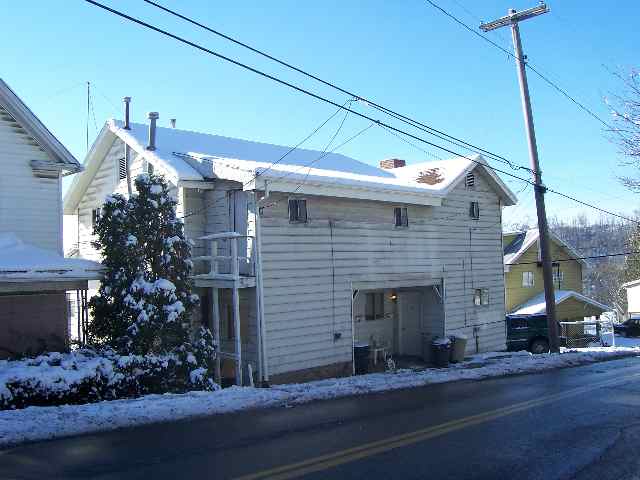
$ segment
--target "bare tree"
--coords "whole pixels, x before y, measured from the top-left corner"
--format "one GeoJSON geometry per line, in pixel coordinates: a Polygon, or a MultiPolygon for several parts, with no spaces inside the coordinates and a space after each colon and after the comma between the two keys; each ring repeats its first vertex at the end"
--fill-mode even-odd
{"type": "MultiPolygon", "coordinates": [[[[609,98],[604,98],[614,118],[614,127],[610,131],[610,140],[619,146],[619,152],[623,155],[622,164],[640,170],[640,72],[634,69],[628,74],[612,72],[623,84],[622,93],[614,94],[609,98]]],[[[639,175],[620,177],[621,182],[632,191],[640,193],[640,173],[639,175]]]]}

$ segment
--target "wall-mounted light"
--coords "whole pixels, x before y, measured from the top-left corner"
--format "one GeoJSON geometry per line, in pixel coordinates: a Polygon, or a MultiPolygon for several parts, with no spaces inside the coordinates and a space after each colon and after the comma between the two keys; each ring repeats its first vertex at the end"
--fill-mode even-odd
{"type": "Polygon", "coordinates": [[[392,292],[390,296],[390,300],[394,302],[396,302],[398,297],[396,293],[394,292],[392,292]]]}

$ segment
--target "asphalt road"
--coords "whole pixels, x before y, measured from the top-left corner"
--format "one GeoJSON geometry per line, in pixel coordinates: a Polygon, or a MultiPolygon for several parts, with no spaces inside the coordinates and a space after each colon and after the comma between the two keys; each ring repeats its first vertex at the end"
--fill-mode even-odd
{"type": "Polygon", "coordinates": [[[429,386],[424,388],[313,403],[301,406],[241,413],[30,444],[0,452],[0,479],[126,479],[299,478],[329,478],[370,479],[385,478],[422,479],[640,479],[640,358],[631,358],[533,375],[429,386]]]}

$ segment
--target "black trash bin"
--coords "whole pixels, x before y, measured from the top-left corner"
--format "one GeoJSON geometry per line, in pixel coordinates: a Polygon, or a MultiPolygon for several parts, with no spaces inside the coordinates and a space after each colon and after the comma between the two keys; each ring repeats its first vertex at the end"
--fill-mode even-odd
{"type": "Polygon", "coordinates": [[[438,367],[447,367],[449,364],[450,358],[451,342],[449,338],[445,337],[441,337],[434,339],[431,345],[432,347],[432,362],[438,367]]]}
{"type": "Polygon", "coordinates": [[[370,348],[369,344],[363,343],[355,343],[354,346],[354,355],[355,371],[356,375],[362,375],[368,373],[369,362],[370,352],[370,348]]]}

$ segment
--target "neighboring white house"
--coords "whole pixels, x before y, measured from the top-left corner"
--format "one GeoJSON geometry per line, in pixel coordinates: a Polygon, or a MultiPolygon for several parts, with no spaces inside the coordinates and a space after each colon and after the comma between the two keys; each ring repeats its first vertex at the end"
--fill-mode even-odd
{"type": "Polygon", "coordinates": [[[17,354],[65,348],[69,337],[69,308],[65,292],[86,289],[88,278],[99,278],[96,269],[101,268],[93,262],[67,259],[63,258],[61,176],[81,171],[81,165],[50,132],[8,86],[0,78],[0,160],[3,170],[0,180],[0,358],[17,354]]]}
{"type": "Polygon", "coordinates": [[[628,282],[620,286],[626,290],[627,298],[627,306],[626,319],[633,315],[636,316],[640,316],[640,279],[634,281],[628,282]]]}
{"type": "Polygon", "coordinates": [[[353,373],[353,345],[359,342],[383,344],[395,355],[421,355],[423,338],[456,333],[469,336],[468,352],[505,349],[504,276],[502,261],[502,207],[515,204],[516,198],[480,156],[408,165],[397,159],[382,161],[381,169],[338,154],[292,148],[169,128],[157,128],[153,127],[112,120],[104,125],[85,160],[85,171],[76,177],[65,198],[64,213],[78,216],[77,242],[80,257],[98,259],[91,245],[92,225],[107,194],[128,192],[127,178],[150,170],[167,178],[178,201],[178,217],[184,217],[186,235],[197,242],[194,255],[201,256],[195,281],[202,299],[201,321],[213,326],[219,321],[222,347],[233,358],[240,343],[245,376],[250,363],[259,378],[273,383],[353,373]],[[235,278],[227,257],[232,254],[228,244],[239,243],[239,276],[235,278]],[[239,297],[240,339],[234,319],[234,288],[239,297]],[[238,232],[242,237],[234,241],[227,232],[238,232]],[[217,271],[209,272],[212,257],[217,271]]]}

